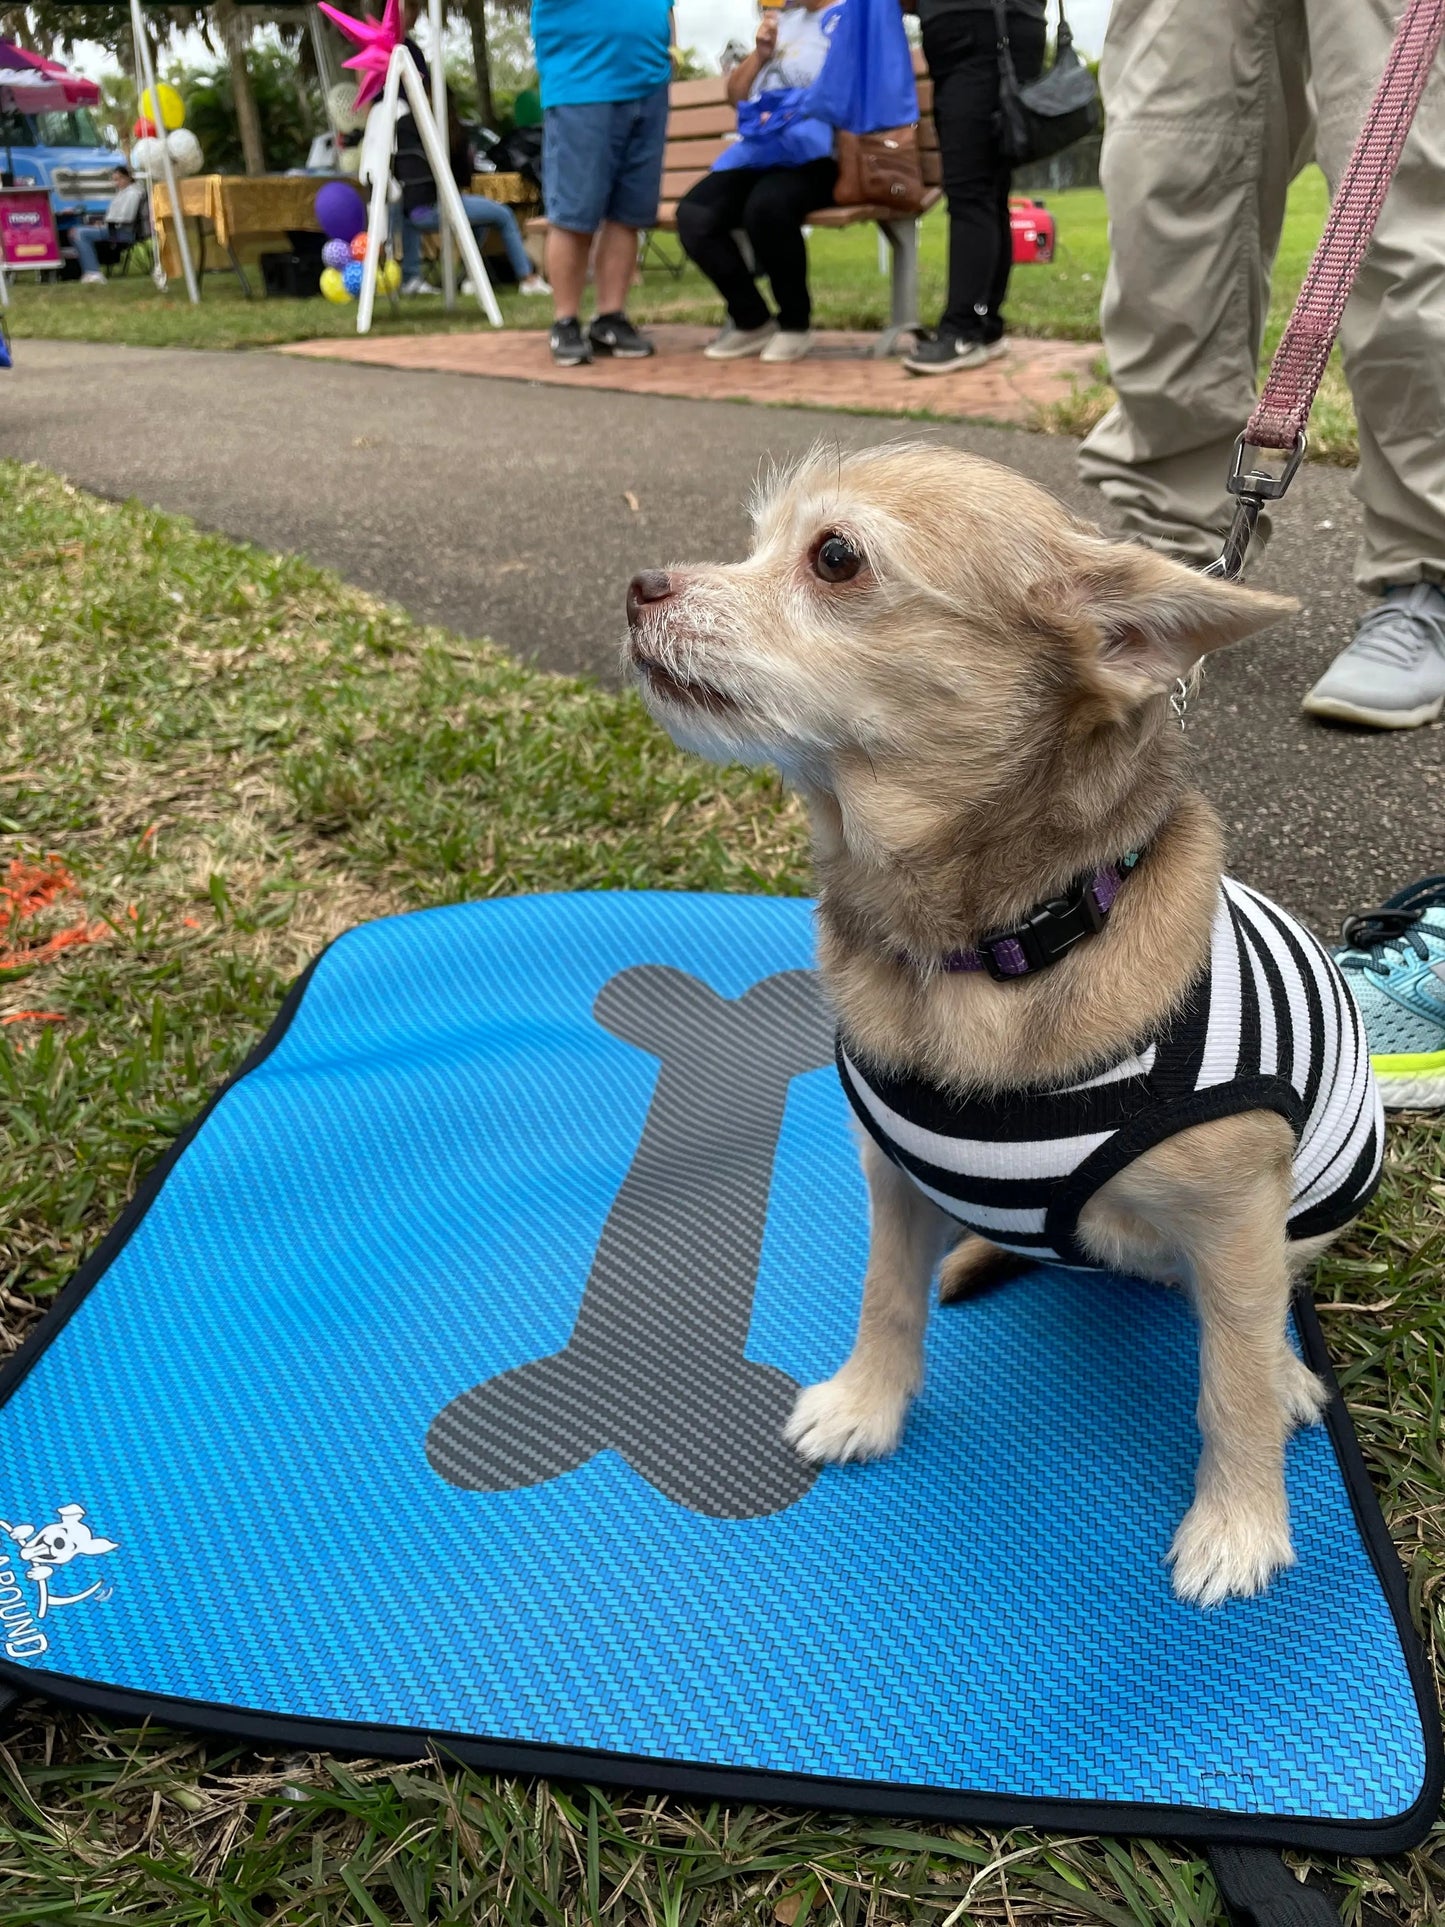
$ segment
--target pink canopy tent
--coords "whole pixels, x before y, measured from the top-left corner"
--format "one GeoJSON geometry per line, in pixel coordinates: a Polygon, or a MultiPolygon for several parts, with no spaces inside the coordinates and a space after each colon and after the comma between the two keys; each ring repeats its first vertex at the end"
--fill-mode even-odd
{"type": "Polygon", "coordinates": [[[100,90],[96,83],[72,72],[56,62],[0,38],[0,91],[7,105],[20,112],[62,111],[70,107],[99,105],[100,90]]]}

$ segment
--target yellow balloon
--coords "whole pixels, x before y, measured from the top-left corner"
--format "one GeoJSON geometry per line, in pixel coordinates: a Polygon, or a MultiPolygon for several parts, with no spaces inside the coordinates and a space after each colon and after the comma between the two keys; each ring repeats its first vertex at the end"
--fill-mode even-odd
{"type": "Polygon", "coordinates": [[[344,304],[351,299],[346,290],[342,274],[339,270],[332,268],[323,269],[320,279],[320,291],[328,301],[338,304],[344,304]]]}
{"type": "Polygon", "coordinates": [[[140,108],[141,117],[149,119],[159,127],[163,123],[166,130],[174,130],[183,126],[185,119],[184,103],[178,91],[170,84],[161,82],[157,89],[160,98],[161,114],[157,114],[154,108],[152,92],[148,89],[142,94],[140,108]]]}
{"type": "Polygon", "coordinates": [[[399,290],[402,282],[402,272],[399,264],[394,261],[386,261],[379,271],[379,282],[383,292],[389,295],[399,290]]]}

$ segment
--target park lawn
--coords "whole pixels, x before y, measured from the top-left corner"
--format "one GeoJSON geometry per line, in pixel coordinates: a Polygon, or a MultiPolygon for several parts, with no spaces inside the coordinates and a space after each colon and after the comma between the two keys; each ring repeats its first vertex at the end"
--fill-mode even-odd
{"type": "MultiPolygon", "coordinates": [[[[78,922],[96,939],[0,977],[0,1016],[50,1012],[0,1026],[0,1353],[19,1344],[164,1147],[268,1025],[291,978],[324,940],[355,921],[397,910],[538,889],[659,887],[798,893],[808,886],[803,821],[768,774],[711,769],[676,752],[633,699],[523,668],[488,646],[421,625],[306,563],[238,545],[137,505],[102,502],[41,471],[1,464],[0,862],[66,868],[76,889],[26,929],[32,942],[78,922]]],[[[1219,1904],[1203,1861],[1159,1844],[996,1835],[530,1784],[418,1761],[403,1767],[298,1756],[57,1714],[33,1704],[0,1749],[0,1920],[65,1926],[131,1920],[199,1927],[468,1927],[472,1923],[943,1922],[1216,1927],[1219,1904]]],[[[1445,1471],[1439,1450],[1445,1383],[1445,1139],[1437,1128],[1395,1124],[1381,1194],[1316,1282],[1328,1340],[1408,1576],[1415,1614],[1438,1656],[1445,1631],[1445,1471]]],[[[1445,1833],[1431,1852],[1339,1867],[1355,1922],[1424,1927],[1445,1917],[1445,1833]]]]}
{"type": "MultiPolygon", "coordinates": [[[[96,289],[73,283],[15,287],[11,319],[14,335],[163,347],[237,348],[274,346],[302,339],[348,336],[355,331],[355,308],[313,301],[245,300],[232,277],[207,276],[201,308],[192,309],[179,282],[160,295],[146,277],[133,275],[96,289]]],[[[1012,326],[1022,335],[1088,341],[1098,336],[1098,304],[1108,263],[1107,220],[1103,194],[1097,190],[1075,190],[1045,197],[1059,223],[1059,247],[1054,263],[1020,269],[1013,278],[1008,312],[1012,326]]],[[[880,272],[878,232],[869,224],[813,234],[810,245],[817,322],[822,327],[875,329],[886,323],[889,301],[887,272],[880,272]]],[[[1311,167],[1293,184],[1276,269],[1265,353],[1272,351],[1322,226],[1328,202],[1323,175],[1311,167]]],[[[709,324],[719,319],[716,292],[689,263],[676,276],[651,255],[632,307],[639,320],[709,324]]],[[[1354,461],[1358,444],[1349,397],[1337,364],[1331,368],[1314,417],[1312,451],[1327,460],[1354,461]]],[[[378,304],[372,332],[383,334],[471,330],[487,326],[473,301],[448,314],[438,298],[407,299],[394,316],[384,301],[378,304]]],[[[937,318],[945,296],[947,220],[941,207],[922,222],[920,256],[921,307],[925,320],[937,318]]],[[[1081,386],[1070,401],[1043,412],[1039,425],[1061,432],[1081,433],[1105,410],[1111,393],[1102,379],[1081,386]]],[[[550,306],[502,287],[498,295],[508,326],[539,327],[550,323],[550,306]]],[[[657,255],[675,264],[683,260],[674,237],[659,237],[657,255]]]]}

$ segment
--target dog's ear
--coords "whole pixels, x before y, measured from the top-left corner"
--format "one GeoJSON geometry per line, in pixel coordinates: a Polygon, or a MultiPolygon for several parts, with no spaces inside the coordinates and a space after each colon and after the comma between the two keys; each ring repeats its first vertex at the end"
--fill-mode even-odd
{"type": "Polygon", "coordinates": [[[1075,620],[1074,639],[1092,657],[1093,681],[1101,680],[1123,699],[1137,701],[1171,687],[1207,653],[1248,637],[1298,609],[1296,600],[1214,579],[1139,545],[1093,542],[1068,586],[1065,599],[1075,620]]]}

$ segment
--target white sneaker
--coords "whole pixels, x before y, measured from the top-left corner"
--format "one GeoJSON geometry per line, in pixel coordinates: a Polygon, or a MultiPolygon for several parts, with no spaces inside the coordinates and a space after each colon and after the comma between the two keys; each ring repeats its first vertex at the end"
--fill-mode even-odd
{"type": "Polygon", "coordinates": [[[106,276],[101,272],[82,273],[80,279],[81,285],[106,285],[106,276]]]}
{"type": "Polygon", "coordinates": [[[777,322],[771,319],[756,330],[740,330],[729,322],[715,339],[702,350],[705,358],[722,361],[744,358],[761,353],[777,333],[777,322]]]}
{"type": "Polygon", "coordinates": [[[404,283],[400,291],[402,295],[408,296],[431,295],[440,292],[421,276],[415,276],[404,283]]]}
{"type": "Polygon", "coordinates": [[[811,330],[796,332],[779,330],[763,350],[760,359],[768,363],[781,363],[797,361],[808,354],[814,342],[814,335],[811,330]]]}
{"type": "Polygon", "coordinates": [[[1445,712],[1445,591],[1429,582],[1387,588],[1383,599],[1362,618],[1353,639],[1302,701],[1304,712],[1318,717],[1387,729],[1415,728],[1437,721],[1445,712]]]}
{"type": "Polygon", "coordinates": [[[539,274],[534,273],[521,280],[518,285],[518,292],[524,296],[533,297],[550,296],[552,292],[551,285],[539,274]]]}

